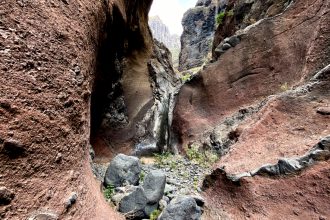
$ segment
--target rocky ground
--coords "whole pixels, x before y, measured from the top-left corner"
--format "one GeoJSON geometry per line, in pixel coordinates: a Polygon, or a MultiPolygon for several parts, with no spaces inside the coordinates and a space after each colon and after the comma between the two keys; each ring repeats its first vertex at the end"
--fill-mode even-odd
{"type": "Polygon", "coordinates": [[[0,0],[0,219],[55,219],[95,219],[154,218],[157,214],[161,220],[186,219],[315,219],[322,220],[330,218],[329,160],[330,90],[330,15],[330,2],[326,0],[227,0],[221,0],[221,7],[211,0],[198,0],[195,8],[185,15],[184,23],[188,32],[184,41],[193,51],[181,53],[181,61],[190,56],[197,58],[191,63],[183,64],[183,69],[189,69],[181,81],[185,83],[181,88],[171,62],[169,50],[163,45],[153,40],[147,24],[151,0],[61,1],[0,0]],[[211,48],[213,36],[212,62],[202,67],[199,57],[211,48]],[[213,37],[214,14],[224,13],[213,37]],[[90,160],[90,144],[94,147],[95,153],[90,160]],[[156,156],[142,157],[159,152],[165,153],[156,156]],[[139,155],[140,159],[119,154],[139,155]],[[199,41],[197,48],[190,38],[199,41]],[[222,157],[216,159],[213,151],[222,157]],[[111,200],[118,206],[108,205],[111,200]],[[166,152],[177,153],[175,157],[166,152]],[[197,70],[189,67],[197,65],[197,70]]]}
{"type": "MultiPolygon", "coordinates": [[[[167,154],[157,155],[153,157],[145,157],[140,159],[126,156],[121,154],[116,156],[110,163],[103,164],[91,163],[94,174],[105,186],[103,188],[105,196],[110,204],[125,215],[127,219],[139,216],[139,218],[153,218],[151,213],[159,212],[162,215],[167,215],[167,207],[171,208],[171,204],[182,198],[192,198],[202,208],[205,200],[200,196],[202,182],[205,176],[211,174],[210,163],[206,161],[196,160],[178,155],[167,154]],[[148,189],[147,187],[155,183],[152,192],[159,192],[159,198],[156,203],[150,206],[148,202],[142,206],[144,199],[143,192],[147,193],[148,189]],[[157,178],[158,173],[164,175],[164,187],[159,191],[158,188],[161,183],[157,178]],[[133,165],[134,161],[140,161],[138,165],[133,165]],[[124,183],[120,183],[119,178],[123,178],[124,183]],[[136,167],[141,167],[139,171],[135,171],[136,167]],[[109,186],[113,187],[109,195],[109,186]],[[128,161],[132,161],[132,166],[130,166],[128,161]],[[134,196],[134,202],[129,196],[134,196]],[[122,208],[124,207],[136,207],[134,208],[122,208]],[[125,169],[123,173],[119,170],[125,169]],[[142,190],[140,193],[135,190],[142,190]],[[125,159],[117,159],[122,157],[125,159]]],[[[175,211],[174,215],[179,218],[180,214],[175,211]]]]}

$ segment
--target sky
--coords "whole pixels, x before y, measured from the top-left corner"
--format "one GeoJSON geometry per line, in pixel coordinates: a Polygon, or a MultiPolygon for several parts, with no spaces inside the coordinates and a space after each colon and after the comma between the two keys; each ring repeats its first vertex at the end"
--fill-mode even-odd
{"type": "Polygon", "coordinates": [[[153,0],[153,2],[149,16],[153,16],[158,15],[166,26],[169,28],[171,34],[176,34],[181,35],[182,31],[182,27],[181,22],[183,15],[188,9],[194,7],[197,1],[198,0],[153,0]]]}

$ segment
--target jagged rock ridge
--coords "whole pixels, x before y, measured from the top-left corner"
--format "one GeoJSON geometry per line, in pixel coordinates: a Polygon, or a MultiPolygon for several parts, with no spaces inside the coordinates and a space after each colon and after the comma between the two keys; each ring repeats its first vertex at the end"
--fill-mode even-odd
{"type": "Polygon", "coordinates": [[[182,71],[194,68],[200,66],[207,60],[207,56],[211,51],[213,36],[215,29],[215,18],[218,8],[218,1],[214,0],[199,0],[194,8],[189,9],[184,15],[182,20],[183,32],[181,36],[181,51],[179,57],[179,71],[182,71]]]}
{"type": "Polygon", "coordinates": [[[168,28],[163,22],[160,18],[159,16],[152,16],[150,17],[149,18],[149,25],[152,32],[153,37],[164,44],[168,49],[172,50],[176,49],[180,49],[180,37],[176,34],[171,34],[168,28]]]}

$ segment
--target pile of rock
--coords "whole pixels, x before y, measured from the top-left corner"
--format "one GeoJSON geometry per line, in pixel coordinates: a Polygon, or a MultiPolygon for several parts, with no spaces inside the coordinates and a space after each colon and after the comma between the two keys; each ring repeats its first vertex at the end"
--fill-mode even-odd
{"type": "Polygon", "coordinates": [[[201,207],[204,205],[202,198],[195,196],[182,196],[174,197],[172,200],[164,195],[166,180],[166,174],[161,170],[149,170],[143,181],[140,180],[142,167],[138,158],[131,156],[127,156],[123,154],[118,154],[111,162],[106,172],[104,179],[104,186],[106,187],[110,186],[114,188],[114,193],[111,198],[111,202],[115,204],[119,212],[124,213],[127,219],[140,219],[147,218],[156,210],[162,210],[162,212],[158,218],[159,219],[167,220],[172,219],[200,219],[202,211],[201,207]]]}

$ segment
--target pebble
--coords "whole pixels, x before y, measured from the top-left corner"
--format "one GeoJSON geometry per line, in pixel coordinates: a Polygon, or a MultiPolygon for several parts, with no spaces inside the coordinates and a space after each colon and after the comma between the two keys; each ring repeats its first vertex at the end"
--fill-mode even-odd
{"type": "Polygon", "coordinates": [[[75,204],[77,200],[78,196],[76,192],[72,192],[66,202],[66,204],[65,204],[67,209],[71,208],[73,204],[75,204]]]}

